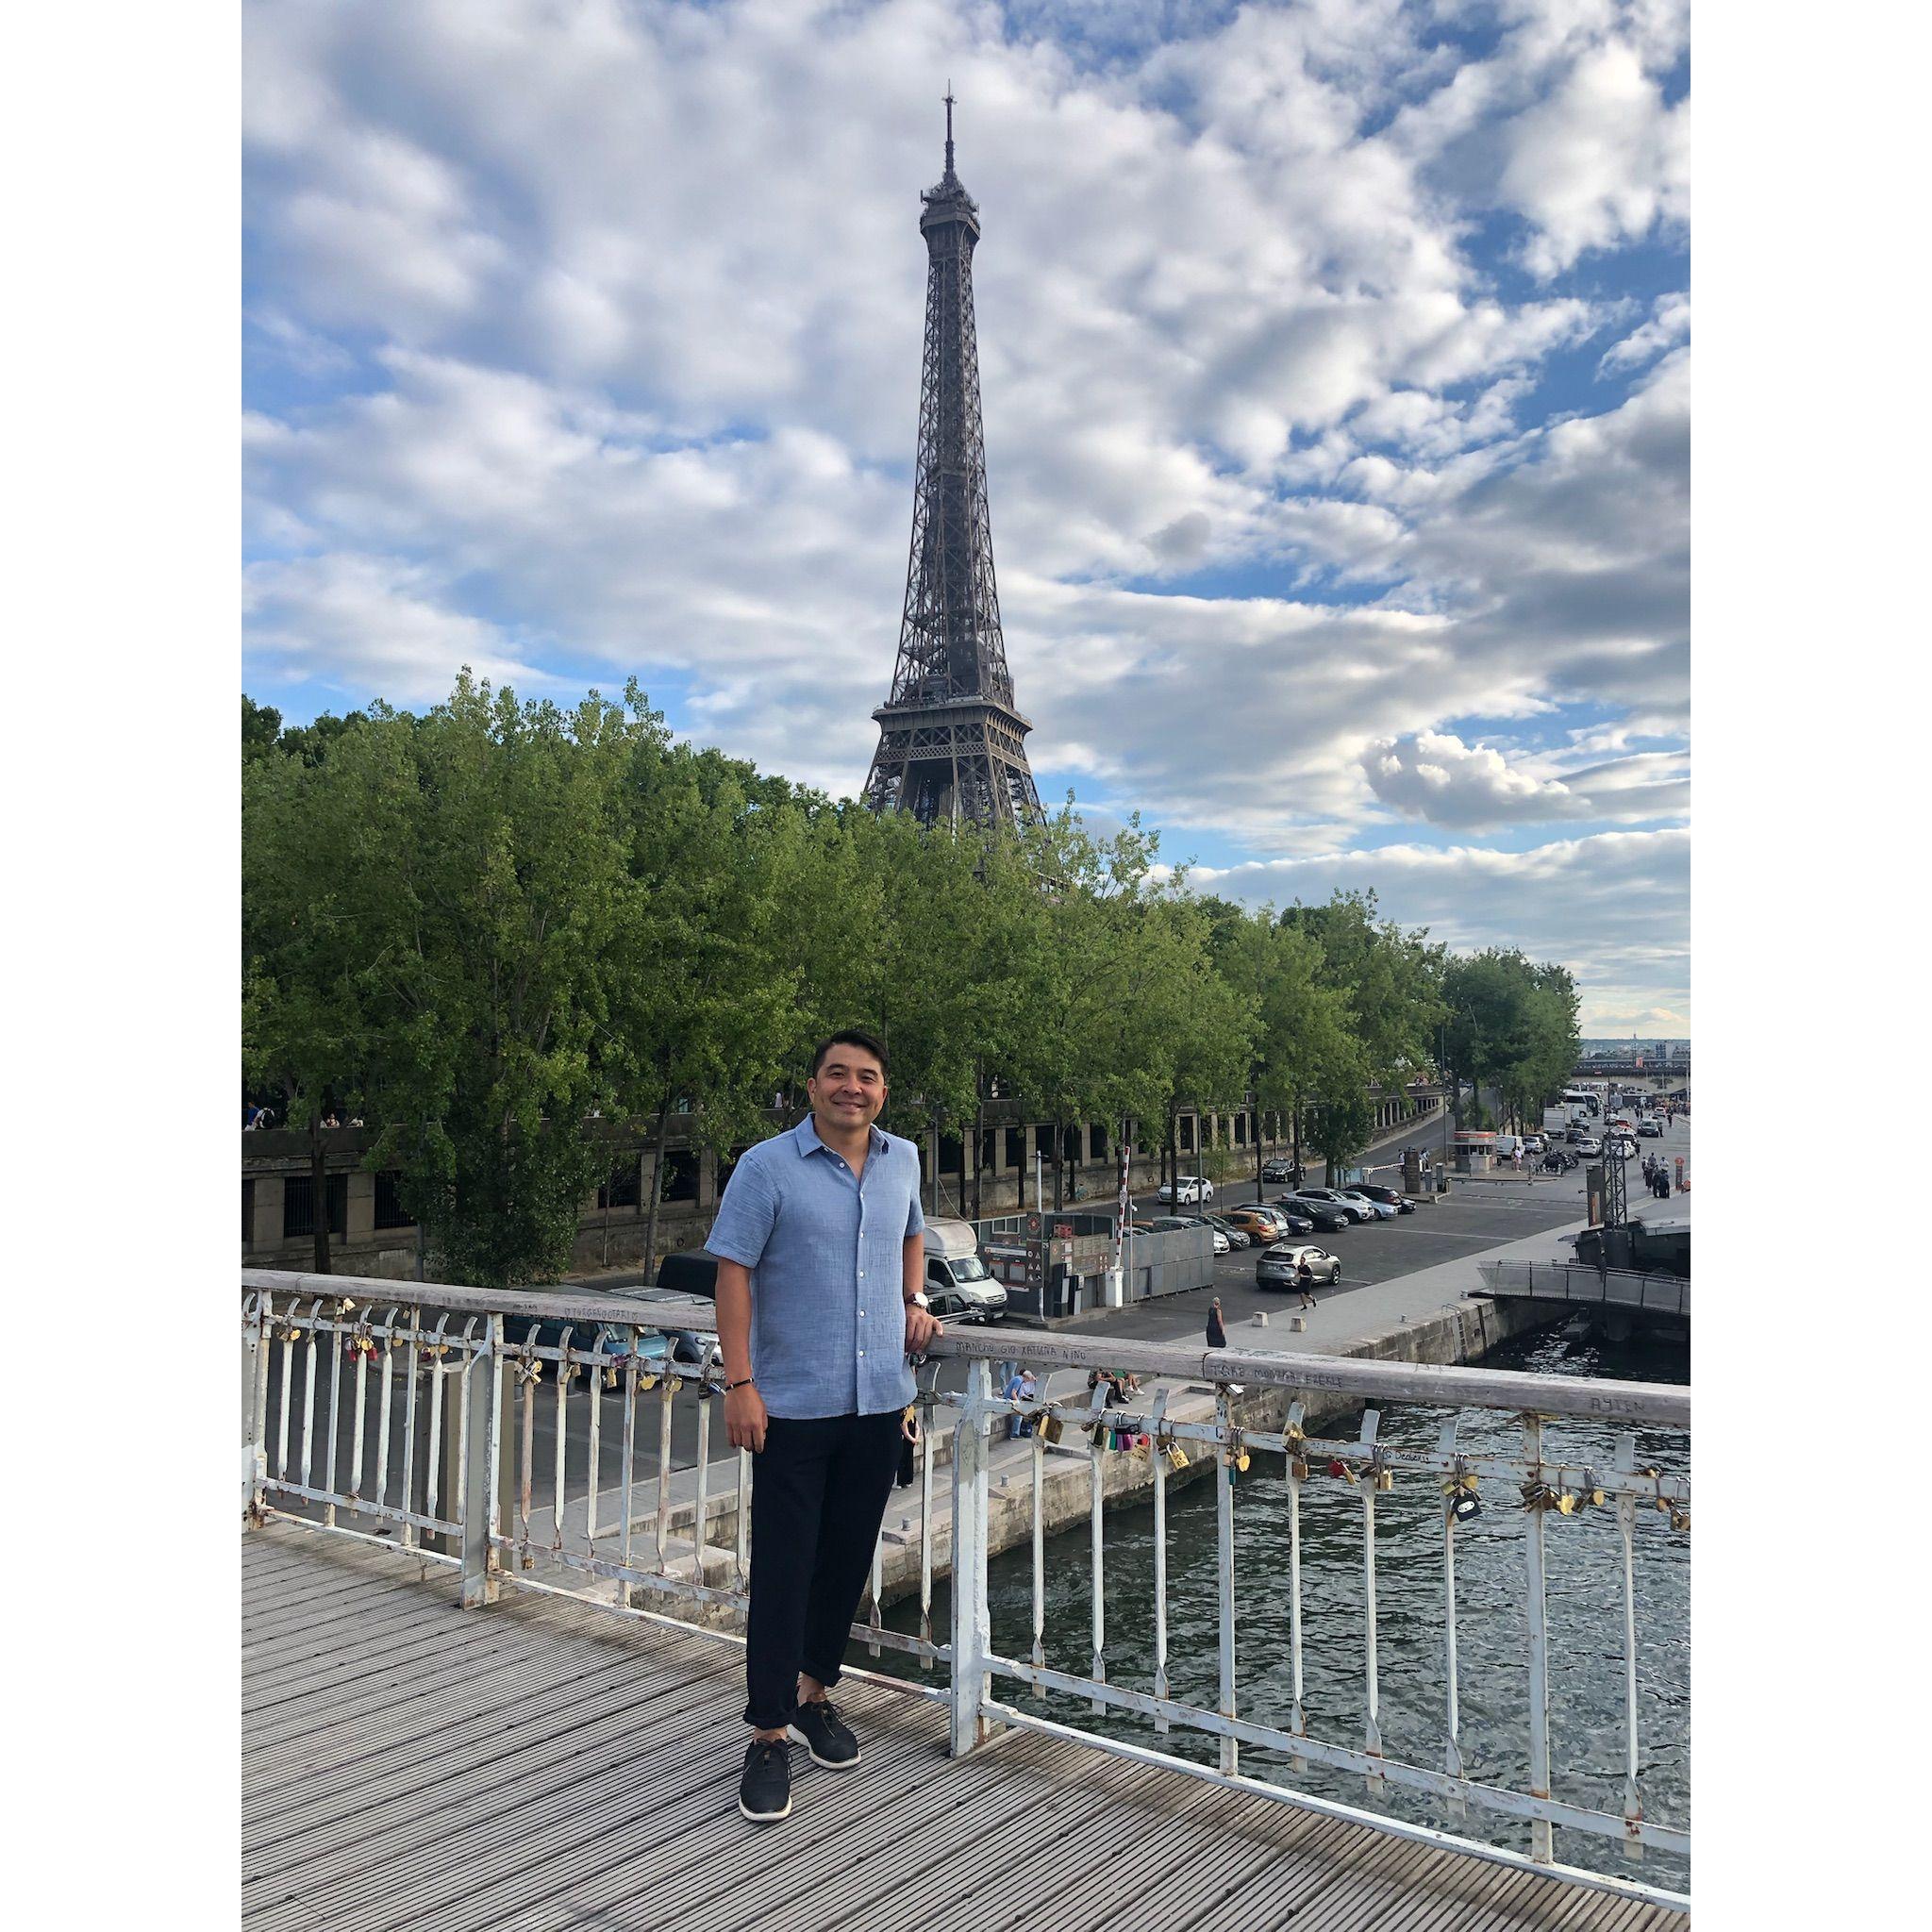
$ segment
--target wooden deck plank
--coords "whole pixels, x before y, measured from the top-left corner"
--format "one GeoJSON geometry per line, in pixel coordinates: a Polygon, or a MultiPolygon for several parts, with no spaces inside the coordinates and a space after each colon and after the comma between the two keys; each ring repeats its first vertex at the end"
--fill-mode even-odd
{"type": "Polygon", "coordinates": [[[1291,1916],[1298,1932],[1681,1932],[1685,1917],[1024,1731],[956,1763],[946,1756],[944,1707],[877,1679],[848,1677],[836,1694],[865,1747],[858,1769],[828,1774],[793,1747],[794,1816],[776,1827],[752,1826],[736,1812],[736,1786],[744,1742],[741,1648],[574,1599],[508,1591],[496,1607],[459,1611],[454,1573],[408,1555],[275,1522],[244,1537],[244,1925],[252,1932],[760,1932],[849,1925],[870,1932],[1076,1932],[1131,1924],[1175,1932],[1274,1932],[1291,1916]],[[1015,1889],[1016,1871],[1038,1872],[1043,1849],[1054,1876],[1048,1895],[1015,1889]]]}

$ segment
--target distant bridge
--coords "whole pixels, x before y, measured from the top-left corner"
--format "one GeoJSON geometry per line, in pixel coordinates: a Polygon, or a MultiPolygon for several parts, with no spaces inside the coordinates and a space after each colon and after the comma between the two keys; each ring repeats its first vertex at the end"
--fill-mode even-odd
{"type": "Polygon", "coordinates": [[[1635,1076],[1657,1080],[1680,1079],[1688,1083],[1690,1072],[1690,1058],[1687,1054],[1680,1058],[1656,1059],[1649,1057],[1610,1059],[1601,1058],[1579,1060],[1573,1076],[1579,1081],[1588,1082],[1612,1076],[1635,1076]]]}

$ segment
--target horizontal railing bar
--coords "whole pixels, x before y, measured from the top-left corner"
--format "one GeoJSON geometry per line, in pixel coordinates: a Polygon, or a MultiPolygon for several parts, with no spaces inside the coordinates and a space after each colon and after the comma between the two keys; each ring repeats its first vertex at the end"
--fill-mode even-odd
{"type": "Polygon", "coordinates": [[[460,1557],[419,1546],[404,1549],[389,1538],[349,1528],[341,1524],[325,1525],[295,1513],[282,1510],[264,1504],[262,1511],[264,1519],[293,1524],[326,1538],[346,1537],[392,1553],[457,1568],[460,1567],[460,1557]]]}
{"type": "Polygon", "coordinates": [[[1374,1776],[1441,1798],[1460,1798],[1500,1814],[1529,1821],[1537,1819],[1627,1842],[1639,1835],[1645,1845],[1689,1856],[1690,1839],[1687,1831],[1644,1820],[1635,1835],[1624,1817],[1553,1799],[1549,1800],[1411,1765],[1399,1759],[1239,1718],[1227,1718],[1180,1701],[990,1655],[989,1671],[1017,1678],[1032,1686],[1158,1717],[1208,1736],[1232,1736],[1240,1741],[1324,1763],[1333,1769],[1374,1776]]]}
{"type": "Polygon", "coordinates": [[[460,1535],[461,1525],[458,1523],[419,1511],[408,1511],[354,1498],[348,1494],[268,1476],[263,1485],[264,1489],[315,1503],[349,1509],[357,1513],[437,1534],[454,1537],[460,1535]]]}
{"type": "MultiPolygon", "coordinates": [[[[925,1353],[936,1359],[1001,1361],[1020,1357],[1039,1367],[1111,1367],[1171,1378],[1330,1392],[1376,1401],[1481,1408],[1686,1429],[1691,1424],[1689,1387],[1616,1380],[1588,1381],[1507,1371],[1231,1349],[1207,1350],[1189,1344],[1028,1335],[948,1333],[933,1339],[925,1353]]],[[[498,1291],[426,1283],[400,1285],[391,1279],[243,1269],[242,1287],[308,1297],[351,1298],[470,1313],[539,1314],[554,1319],[614,1322],[656,1329],[665,1327],[663,1304],[615,1296],[578,1296],[567,1291],[498,1291]]],[[[695,1320],[676,1325],[715,1333],[715,1323],[695,1320]]]]}
{"type": "MultiPolygon", "coordinates": [[[[718,1590],[688,1580],[574,1552],[550,1549],[543,1552],[557,1565],[694,1601],[719,1603],[742,1609],[749,1605],[743,1592],[718,1590]]],[[[950,1662],[950,1646],[931,1644],[914,1636],[856,1623],[850,1626],[852,1641],[876,1643],[912,1656],[950,1662]]],[[[518,1540],[492,1535],[491,1545],[508,1555],[520,1547],[518,1540]]],[[[507,1570],[507,1576],[518,1574],[507,1570]]]]}
{"type": "MultiPolygon", "coordinates": [[[[1644,1478],[1591,1464],[1465,1455],[1446,1456],[1428,1451],[1397,1451],[1367,1447],[1357,1439],[1302,1438],[1298,1442],[1285,1434],[1232,1424],[1224,1428],[1212,1420],[1187,1422],[1163,1417],[1157,1433],[1150,1415],[1132,1408],[1104,1410],[1099,1426],[1223,1446],[1237,1437],[1245,1448],[1285,1454],[1294,1451],[1309,1460],[1340,1460],[1365,1468],[1376,1465],[1426,1476],[1477,1475],[1506,1482],[1523,1482],[1534,1475],[1558,1488],[1582,1488],[1585,1475],[1593,1474],[1607,1500],[1625,1493],[1641,1503],[1653,1502],[1660,1493],[1665,1501],[1688,1505],[1690,1499],[1690,1479],[1676,1474],[1644,1478]]],[[[1071,1430],[1083,1431],[1090,1425],[1089,1403],[1074,1396],[1051,1402],[994,1398],[981,1405],[990,1414],[1055,1415],[1071,1430]]],[[[963,1413],[968,1398],[940,1391],[935,1403],[963,1413]]],[[[1061,1443],[1062,1454],[1085,1454],[1061,1443]]]]}
{"type": "Polygon", "coordinates": [[[1383,1834],[1626,1898],[1687,1912],[1690,1907],[1690,1896],[1618,1876],[1557,1863],[1541,1864],[1515,1851],[1349,1806],[1239,1773],[1233,1774],[1100,1733],[1091,1733],[986,1699],[980,1710],[992,1721],[1032,1730],[1074,1745],[1083,1745],[1155,1768],[1173,1772],[1368,1827],[1383,1834]]]}
{"type": "MultiPolygon", "coordinates": [[[[742,1633],[691,1623],[644,1607],[600,1601],[593,1606],[597,1610],[648,1622],[681,1635],[694,1635],[742,1647],[746,1641],[742,1633]]],[[[889,1691],[943,1703],[952,1695],[948,1687],[924,1683],[848,1664],[841,1669],[841,1680],[854,1679],[889,1691]]],[[[505,1583],[518,1589],[581,1605],[586,1601],[579,1593],[525,1574],[505,1574],[505,1583]]],[[[868,1641],[871,1634],[862,1626],[854,1626],[855,1639],[868,1641]]]]}

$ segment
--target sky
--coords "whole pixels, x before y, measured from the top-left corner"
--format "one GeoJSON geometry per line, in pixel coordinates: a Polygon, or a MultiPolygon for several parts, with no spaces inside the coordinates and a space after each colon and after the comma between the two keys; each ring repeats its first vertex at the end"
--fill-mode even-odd
{"type": "Polygon", "coordinates": [[[957,94],[958,171],[981,208],[974,279],[992,530],[1008,655],[1041,794],[1108,825],[1138,810],[1197,886],[1260,906],[1373,887],[1385,912],[1458,948],[1513,944],[1576,973],[1585,1034],[1689,1035],[1689,19],[1676,0],[1359,0],[1279,4],[749,0],[703,6],[591,0],[261,0],[244,9],[244,689],[294,722],[381,699],[418,708],[445,697],[459,667],[561,702],[637,677],[675,731],[841,795],[861,785],[892,671],[909,536],[924,276],[918,194],[941,173],[944,91],[957,94]]]}

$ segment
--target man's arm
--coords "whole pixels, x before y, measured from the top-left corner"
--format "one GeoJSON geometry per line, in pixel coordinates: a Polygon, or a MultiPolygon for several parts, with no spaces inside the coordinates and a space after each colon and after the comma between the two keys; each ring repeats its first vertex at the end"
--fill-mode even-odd
{"type": "Polygon", "coordinates": [[[913,1298],[923,1290],[924,1279],[924,1246],[923,1231],[906,1236],[902,1249],[902,1292],[905,1305],[906,1324],[905,1345],[908,1354],[920,1354],[933,1336],[943,1333],[942,1324],[913,1298]]]}
{"type": "Polygon", "coordinates": [[[741,1263],[720,1257],[717,1261],[715,1297],[718,1334],[726,1384],[741,1383],[745,1386],[728,1390],[724,1401],[728,1439],[731,1446],[758,1453],[763,1450],[768,1418],[760,1392],[751,1380],[750,1340],[752,1295],[750,1271],[741,1263]]]}

